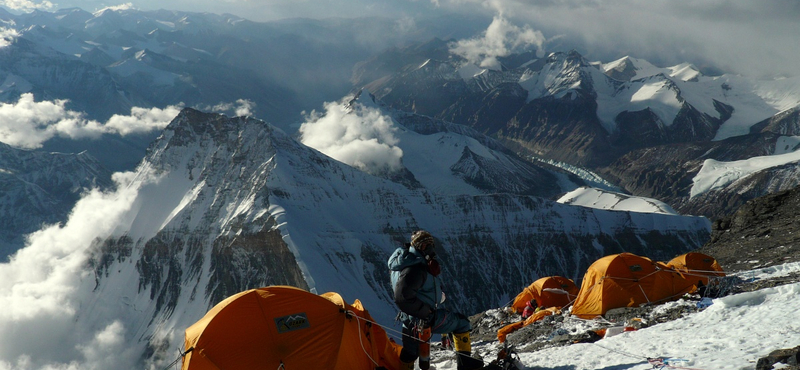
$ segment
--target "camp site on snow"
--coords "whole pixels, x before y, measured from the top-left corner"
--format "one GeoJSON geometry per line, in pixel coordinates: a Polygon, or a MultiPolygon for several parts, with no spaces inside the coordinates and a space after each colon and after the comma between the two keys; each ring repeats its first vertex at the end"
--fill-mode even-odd
{"type": "MultiPolygon", "coordinates": [[[[229,297],[216,305],[185,331],[185,346],[181,358],[183,370],[242,369],[300,369],[401,370],[400,354],[402,349],[397,331],[375,321],[359,300],[349,303],[339,294],[331,292],[317,295],[298,288],[286,286],[269,286],[245,291],[229,297]]],[[[609,310],[658,304],[693,294],[703,294],[725,277],[725,273],[713,257],[692,251],[667,262],[658,262],[629,253],[610,255],[599,259],[589,266],[579,287],[570,279],[558,275],[538,278],[516,295],[514,299],[501,309],[511,321],[497,331],[497,343],[502,344],[510,333],[552,315],[566,315],[583,320],[602,319],[609,310]],[[532,301],[536,303],[535,311],[523,319],[519,316],[532,301]]],[[[515,358],[512,347],[497,347],[506,349],[498,351],[496,358],[487,359],[484,369],[524,369],[535,364],[522,364],[515,358]]],[[[613,327],[596,334],[596,339],[634,328],[613,327]]],[[[448,351],[447,344],[436,347],[448,351]]]]}

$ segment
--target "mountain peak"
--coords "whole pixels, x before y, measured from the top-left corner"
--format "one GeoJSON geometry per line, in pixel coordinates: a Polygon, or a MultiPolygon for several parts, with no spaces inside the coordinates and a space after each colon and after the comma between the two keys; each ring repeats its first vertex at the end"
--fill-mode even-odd
{"type": "Polygon", "coordinates": [[[573,49],[568,52],[554,52],[549,54],[547,60],[548,63],[552,63],[565,62],[575,63],[579,65],[590,65],[579,52],[573,49]]]}
{"type": "Polygon", "coordinates": [[[186,133],[190,132],[196,134],[205,134],[218,132],[223,129],[227,125],[236,122],[223,114],[203,112],[192,108],[184,108],[172,122],[167,126],[165,130],[169,130],[177,133],[186,133]]]}
{"type": "Polygon", "coordinates": [[[695,82],[699,80],[703,75],[696,66],[690,63],[681,63],[681,64],[668,68],[670,71],[670,76],[687,82],[691,81],[695,82]]]}
{"type": "Polygon", "coordinates": [[[622,81],[628,81],[632,79],[636,76],[636,67],[629,56],[626,56],[615,61],[602,65],[601,68],[605,74],[614,79],[622,81]]]}

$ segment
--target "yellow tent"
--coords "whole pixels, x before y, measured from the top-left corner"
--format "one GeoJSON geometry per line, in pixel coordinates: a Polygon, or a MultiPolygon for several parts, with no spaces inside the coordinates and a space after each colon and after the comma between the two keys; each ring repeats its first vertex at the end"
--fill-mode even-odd
{"type": "Polygon", "coordinates": [[[661,302],[677,298],[690,291],[692,287],[681,274],[659,262],[655,262],[647,258],[628,253],[622,253],[604,257],[596,261],[588,268],[581,285],[580,291],[573,305],[572,314],[584,318],[591,318],[604,314],[610,309],[624,307],[631,307],[643,304],[661,302]]]}
{"type": "Polygon", "coordinates": [[[576,284],[570,279],[559,276],[543,277],[535,281],[516,296],[511,306],[515,312],[519,313],[523,311],[527,302],[535,298],[539,307],[563,307],[569,304],[577,295],[579,290],[576,284]]]}
{"type": "Polygon", "coordinates": [[[358,300],[349,306],[338,293],[313,294],[301,289],[285,286],[272,286],[241,292],[224,300],[211,309],[205,316],[185,331],[185,349],[188,353],[183,358],[182,370],[196,370],[279,369],[290,370],[301,369],[372,370],[381,366],[391,370],[399,370],[399,345],[390,340],[382,328],[372,324],[373,320],[358,300]]]}

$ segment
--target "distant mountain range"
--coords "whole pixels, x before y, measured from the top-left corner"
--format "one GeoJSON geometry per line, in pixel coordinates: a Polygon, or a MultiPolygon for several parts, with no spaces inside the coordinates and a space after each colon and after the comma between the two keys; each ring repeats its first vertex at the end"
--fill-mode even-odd
{"type": "Polygon", "coordinates": [[[112,189],[111,173],[94,158],[84,152],[76,154],[48,153],[16,149],[4,144],[0,143],[0,214],[3,220],[0,230],[0,261],[5,261],[8,256],[23,246],[25,235],[41,229],[43,225],[61,223],[67,218],[78,199],[86,192],[92,189],[107,190],[112,189]]]}
{"type": "MultiPolygon", "coordinates": [[[[431,33],[462,34],[470,27],[445,20],[419,22],[416,29],[400,30],[393,20],[374,18],[316,20],[298,19],[259,23],[230,15],[169,11],[141,11],[133,9],[106,9],[93,13],[77,8],[62,9],[54,12],[38,11],[13,15],[0,7],[0,25],[17,32],[0,51],[0,102],[16,102],[22,93],[32,93],[37,101],[67,99],[66,109],[83,113],[87,118],[103,122],[114,114],[129,114],[132,107],[159,108],[179,104],[207,111],[219,111],[233,114],[237,101],[247,102],[249,114],[260,117],[281,128],[295,130],[304,117],[303,113],[318,108],[323,102],[338,100],[352,89],[350,77],[353,65],[388,44],[393,44],[431,33]]],[[[45,150],[78,152],[86,150],[112,170],[132,170],[158,133],[119,140],[112,138],[116,150],[109,150],[99,143],[54,140],[45,144],[45,150]]]]}
{"type": "MultiPolygon", "coordinates": [[[[748,199],[778,190],[788,189],[798,184],[792,170],[761,169],[770,172],[748,173],[748,179],[729,183],[724,186],[692,191],[692,179],[700,172],[705,160],[732,161],[791,152],[798,149],[800,130],[800,78],[757,82],[735,75],[705,76],[688,63],[662,69],[643,60],[627,57],[608,63],[590,62],[575,51],[551,54],[540,58],[531,53],[500,59],[502,70],[481,69],[448,52],[449,42],[434,40],[423,44],[388,51],[358,65],[353,79],[392,107],[467,125],[498,139],[510,148],[530,156],[585,167],[632,194],[664,200],[680,212],[719,217],[731,211],[748,199]]],[[[795,168],[797,162],[784,160],[780,165],[795,168]]]]}

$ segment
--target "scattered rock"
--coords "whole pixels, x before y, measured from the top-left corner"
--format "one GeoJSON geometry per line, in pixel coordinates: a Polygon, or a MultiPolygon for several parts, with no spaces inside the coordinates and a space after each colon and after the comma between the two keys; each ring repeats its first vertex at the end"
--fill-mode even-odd
{"type": "MultiPolygon", "coordinates": [[[[546,348],[565,346],[583,342],[591,342],[601,339],[607,329],[616,327],[616,330],[637,330],[682,318],[687,315],[701,311],[707,307],[703,303],[709,299],[696,295],[687,295],[676,301],[660,304],[644,305],[637,307],[626,307],[609,310],[604,316],[591,320],[579,319],[568,314],[555,314],[517,330],[507,336],[505,345],[513,346],[518,353],[534,352],[546,348]]],[[[509,313],[504,309],[494,309],[470,317],[473,328],[472,333],[473,342],[497,342],[497,331],[504,326],[523,320],[520,315],[509,313]]],[[[787,276],[771,279],[763,279],[751,281],[737,277],[727,277],[717,285],[709,289],[706,294],[716,298],[732,294],[757,290],[800,281],[800,274],[796,273],[787,276]]],[[[772,369],[772,365],[779,362],[783,363],[781,370],[799,370],[797,356],[800,347],[790,350],[781,350],[773,352],[770,356],[758,362],[764,365],[756,370],[765,370],[772,369]]],[[[503,345],[497,344],[498,350],[503,345]]]]}
{"type": "Polygon", "coordinates": [[[756,365],[756,370],[770,370],[776,368],[774,365],[780,363],[782,364],[778,368],[782,370],[796,370],[800,369],[800,346],[789,349],[781,349],[773,351],[767,356],[760,359],[759,360],[756,365]]]}

